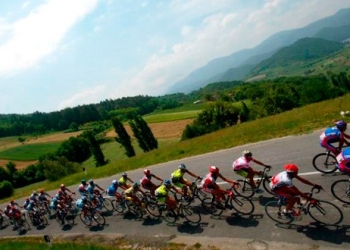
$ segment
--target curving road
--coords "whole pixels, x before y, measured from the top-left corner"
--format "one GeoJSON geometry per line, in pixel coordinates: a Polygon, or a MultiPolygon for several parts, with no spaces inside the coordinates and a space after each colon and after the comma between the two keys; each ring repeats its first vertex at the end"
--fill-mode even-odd
{"type": "MultiPolygon", "coordinates": [[[[307,215],[302,220],[288,226],[282,227],[277,225],[265,215],[263,205],[270,200],[266,193],[255,195],[254,200],[255,210],[252,216],[239,216],[229,211],[225,212],[221,218],[212,218],[207,214],[202,214],[202,223],[197,226],[185,225],[181,219],[178,224],[170,226],[163,221],[155,221],[148,218],[137,222],[132,216],[113,214],[106,217],[107,225],[102,228],[93,227],[89,228],[85,227],[77,216],[75,227],[68,229],[59,227],[55,220],[51,220],[49,225],[44,229],[39,230],[34,228],[25,235],[88,233],[96,232],[103,233],[115,233],[146,236],[165,235],[190,236],[192,240],[201,237],[218,238],[216,237],[252,239],[268,242],[275,242],[311,245],[326,248],[350,248],[350,206],[345,206],[333,198],[330,191],[330,187],[333,182],[340,179],[346,179],[347,177],[338,173],[328,176],[320,175],[312,166],[312,159],[314,155],[323,151],[318,145],[318,138],[320,130],[306,135],[292,136],[260,142],[218,151],[207,154],[161,164],[150,167],[151,171],[164,178],[169,177],[171,172],[182,162],[192,171],[203,176],[207,173],[208,166],[213,165],[219,167],[222,174],[233,179],[238,177],[233,173],[231,166],[232,161],[241,155],[242,150],[247,149],[253,152],[254,157],[273,166],[272,174],[282,171],[282,167],[285,163],[292,162],[300,166],[300,172],[312,181],[323,185],[325,191],[320,193],[315,197],[333,202],[341,208],[344,214],[344,220],[337,227],[317,227],[307,215]]],[[[119,175],[94,181],[101,186],[108,187],[112,179],[119,179],[119,175]]],[[[10,228],[0,230],[0,236],[15,236],[19,234],[10,228]]],[[[129,176],[134,180],[139,180],[142,175],[142,170],[129,171],[129,176]]],[[[308,187],[295,181],[295,184],[307,192],[308,187]]],[[[262,168],[252,163],[252,168],[262,168]]],[[[75,190],[77,186],[68,187],[75,190]]]]}

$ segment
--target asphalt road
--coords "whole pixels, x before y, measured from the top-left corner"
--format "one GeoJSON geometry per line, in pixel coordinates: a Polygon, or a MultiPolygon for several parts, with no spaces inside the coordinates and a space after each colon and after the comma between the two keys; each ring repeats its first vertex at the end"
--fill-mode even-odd
{"type": "MultiPolygon", "coordinates": [[[[350,248],[350,206],[345,206],[333,198],[329,188],[333,182],[340,179],[347,179],[347,177],[338,173],[328,176],[316,172],[312,165],[312,158],[323,151],[318,144],[319,131],[304,135],[292,136],[260,142],[218,151],[207,154],[170,162],[149,167],[154,174],[167,179],[180,163],[184,163],[192,171],[202,176],[206,174],[210,165],[214,165],[220,168],[220,172],[225,176],[234,179],[239,177],[233,173],[231,166],[233,160],[239,157],[244,149],[252,151],[255,158],[265,163],[273,166],[271,174],[277,173],[283,170],[283,165],[287,163],[296,163],[300,168],[300,172],[308,179],[323,186],[325,190],[314,197],[333,202],[343,211],[344,219],[338,226],[323,227],[317,226],[307,214],[302,220],[287,226],[278,225],[266,216],[264,210],[264,204],[271,199],[267,192],[254,196],[255,212],[249,216],[240,216],[230,211],[226,211],[221,218],[212,218],[209,214],[202,213],[202,221],[200,225],[194,226],[183,223],[183,219],[174,225],[169,225],[164,221],[157,221],[150,219],[136,220],[131,216],[127,215],[111,214],[106,217],[107,223],[103,228],[96,227],[86,228],[77,216],[76,225],[70,229],[60,227],[55,220],[50,220],[50,224],[44,229],[31,228],[25,235],[89,233],[115,233],[147,237],[166,235],[175,235],[181,237],[190,236],[191,240],[202,237],[217,239],[218,237],[229,238],[253,239],[258,241],[300,244],[326,248],[350,248]]],[[[111,181],[120,177],[117,175],[94,181],[103,187],[108,187],[111,181]]],[[[0,231],[0,236],[17,236],[18,232],[9,227],[0,231]]],[[[139,180],[142,176],[142,170],[140,169],[128,173],[133,180],[139,180]]],[[[305,191],[310,191],[308,187],[295,180],[294,184],[305,191]]],[[[252,163],[252,167],[258,169],[262,167],[252,163]]],[[[73,186],[69,189],[76,190],[77,186],[73,186]]],[[[186,178],[193,179],[190,175],[186,178]]]]}

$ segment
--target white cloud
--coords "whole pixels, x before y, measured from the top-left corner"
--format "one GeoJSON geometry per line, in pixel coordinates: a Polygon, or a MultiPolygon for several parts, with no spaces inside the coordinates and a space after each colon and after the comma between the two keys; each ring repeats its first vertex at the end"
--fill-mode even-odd
{"type": "Polygon", "coordinates": [[[74,107],[83,104],[93,103],[97,103],[101,101],[106,98],[101,98],[101,96],[106,96],[106,91],[108,91],[105,85],[99,85],[92,88],[86,89],[76,94],[70,98],[59,103],[58,108],[59,111],[68,107],[74,107]]]}
{"type": "Polygon", "coordinates": [[[51,0],[46,2],[32,11],[26,16],[12,23],[5,25],[5,27],[10,27],[5,31],[11,34],[7,41],[0,44],[0,74],[4,74],[21,69],[25,69],[33,66],[46,56],[51,54],[56,50],[68,31],[80,20],[94,9],[99,0],[77,0],[73,1],[67,0],[51,0]]]}

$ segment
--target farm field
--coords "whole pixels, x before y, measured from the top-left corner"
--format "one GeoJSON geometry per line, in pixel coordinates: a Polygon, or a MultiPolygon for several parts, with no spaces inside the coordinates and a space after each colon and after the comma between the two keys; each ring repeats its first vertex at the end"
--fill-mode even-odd
{"type": "MultiPolygon", "coordinates": [[[[149,123],[149,127],[150,127],[153,133],[158,140],[180,140],[182,132],[185,128],[187,124],[191,123],[194,119],[189,119],[170,121],[154,123],[149,123]]],[[[82,132],[74,132],[70,133],[56,133],[44,136],[37,138],[32,138],[27,140],[24,144],[39,144],[51,142],[58,142],[66,140],[70,137],[79,135],[82,132]]],[[[8,149],[20,146],[22,144],[17,141],[17,137],[15,138],[0,138],[0,144],[1,146],[0,151],[8,150],[8,149]]],[[[35,160],[27,161],[17,161],[11,160],[16,166],[17,169],[22,169],[36,162],[35,160]]],[[[10,160],[6,159],[0,159],[0,166],[5,166],[10,160]]],[[[112,138],[116,136],[115,130],[111,130],[106,136],[112,138]]],[[[132,131],[127,124],[125,127],[128,133],[132,136],[132,131]]]]}

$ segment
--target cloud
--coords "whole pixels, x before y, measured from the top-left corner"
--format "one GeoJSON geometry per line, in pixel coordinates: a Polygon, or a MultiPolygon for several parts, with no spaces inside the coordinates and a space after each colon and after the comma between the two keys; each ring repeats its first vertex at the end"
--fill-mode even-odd
{"type": "Polygon", "coordinates": [[[106,87],[105,85],[99,85],[92,88],[86,89],[76,94],[70,98],[59,103],[58,108],[59,111],[68,107],[74,107],[82,104],[83,103],[87,104],[88,103],[97,103],[106,98],[101,98],[101,96],[106,96],[107,92],[109,91],[106,87]]]}
{"type": "MultiPolygon", "coordinates": [[[[12,23],[6,23],[4,27],[8,27],[5,31],[9,34],[8,40],[0,44],[0,75],[9,73],[17,70],[29,68],[40,62],[44,57],[49,55],[55,51],[64,38],[67,33],[73,26],[87,15],[96,7],[98,0],[50,0],[39,6],[33,10],[26,16],[12,23]]],[[[0,30],[1,33],[5,30],[0,30]]]]}

